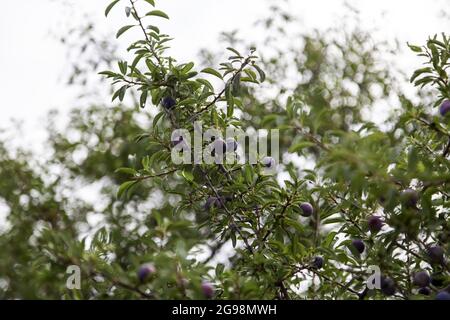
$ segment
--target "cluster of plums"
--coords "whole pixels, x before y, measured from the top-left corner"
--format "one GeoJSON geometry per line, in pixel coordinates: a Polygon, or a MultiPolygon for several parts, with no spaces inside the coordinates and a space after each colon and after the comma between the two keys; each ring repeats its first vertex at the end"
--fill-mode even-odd
{"type": "MultiPolygon", "coordinates": [[[[419,287],[418,293],[422,295],[427,295],[427,296],[431,294],[431,289],[429,288],[430,284],[438,286],[442,285],[442,280],[432,274],[431,278],[427,271],[423,270],[418,272],[414,273],[413,278],[413,284],[419,287]]],[[[443,290],[437,293],[435,297],[436,300],[450,300],[450,294],[447,289],[443,290]]]]}
{"type": "MultiPolygon", "coordinates": [[[[137,272],[137,277],[140,283],[144,283],[150,280],[155,276],[157,271],[155,267],[152,263],[145,263],[140,266],[137,272]]],[[[215,292],[215,288],[213,284],[207,281],[203,281],[200,287],[201,291],[205,298],[206,298],[210,299],[214,297],[215,292]]]]}
{"type": "MultiPolygon", "coordinates": [[[[440,286],[444,283],[439,277],[431,276],[425,271],[419,271],[414,274],[413,279],[413,283],[419,288],[417,293],[424,295],[431,295],[430,283],[436,286],[440,286]]],[[[434,245],[427,248],[426,253],[428,260],[431,264],[441,265],[445,265],[444,250],[440,245],[434,245]]],[[[407,208],[415,208],[419,199],[418,193],[414,190],[410,189],[406,189],[401,193],[400,197],[402,204],[407,208]]],[[[372,234],[376,234],[384,227],[384,221],[380,216],[372,215],[367,220],[367,225],[369,230],[372,234]]],[[[387,276],[381,276],[381,289],[382,293],[389,296],[394,294],[396,291],[395,281],[387,276]]],[[[360,239],[353,239],[351,242],[352,247],[360,254],[364,252],[366,247],[364,242],[360,239]]],[[[438,300],[450,300],[450,293],[445,290],[438,293],[435,298],[438,300]]],[[[447,105],[450,111],[450,101],[447,105]]]]}

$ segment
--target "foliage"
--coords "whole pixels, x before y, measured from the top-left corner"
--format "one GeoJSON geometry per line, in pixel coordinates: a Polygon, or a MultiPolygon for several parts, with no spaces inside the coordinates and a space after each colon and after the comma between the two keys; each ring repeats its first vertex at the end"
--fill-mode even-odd
{"type": "MultiPolygon", "coordinates": [[[[393,75],[379,66],[377,44],[368,45],[369,35],[359,31],[349,34],[344,41],[331,41],[319,33],[301,35],[302,47],[291,47],[287,53],[258,58],[254,47],[245,52],[228,46],[229,58],[217,67],[196,68],[193,62],[180,62],[165,53],[171,38],[157,27],[157,20],[170,18],[149,0],[112,1],[106,10],[106,16],[125,3],[125,13],[131,23],[119,29],[117,38],[133,28],[142,30],[142,38],[128,46],[133,58],[129,61],[118,61],[116,71],[102,71],[101,75],[112,80],[115,89],[111,100],[122,102],[116,107],[93,106],[86,110],[74,110],[66,131],[58,132],[51,118],[49,127],[51,159],[43,164],[30,164],[28,154],[18,153],[14,155],[1,145],[0,195],[9,211],[7,218],[10,227],[0,235],[0,296],[6,298],[108,298],[191,299],[206,298],[204,281],[214,284],[216,299],[364,299],[373,298],[424,299],[413,282],[414,272],[425,270],[432,274],[431,299],[449,284],[449,264],[432,252],[437,245],[448,254],[449,240],[450,127],[449,116],[438,116],[428,104],[415,104],[397,89],[393,75]],[[285,157],[275,176],[263,175],[262,165],[216,164],[175,165],[171,160],[172,130],[180,128],[194,131],[194,119],[222,131],[229,126],[244,129],[281,129],[280,147],[285,157]],[[396,96],[399,111],[380,126],[362,116],[369,105],[396,96]],[[396,291],[366,289],[370,266],[377,266],[396,291]],[[82,270],[82,290],[66,289],[66,267],[77,264],[82,270]],[[140,265],[151,263],[156,271],[144,284],[137,275],[140,265]],[[76,192],[85,184],[99,194],[92,205],[76,192]],[[379,233],[371,221],[375,215],[384,222],[379,233]],[[139,108],[127,107],[127,95],[137,99],[139,108]],[[302,80],[282,82],[292,70],[302,80]],[[304,203],[312,204],[313,214],[306,214],[304,203]],[[300,167],[294,158],[302,159],[310,169],[300,167]],[[364,241],[364,248],[353,245],[355,239],[364,241]],[[270,87],[275,93],[271,96],[262,93],[270,87]],[[206,205],[211,198],[217,199],[214,205],[206,205]],[[176,105],[164,103],[169,96],[176,105]],[[381,88],[380,94],[374,94],[374,87],[381,88]]],[[[446,35],[431,37],[424,48],[410,45],[411,49],[427,59],[425,67],[415,72],[411,80],[415,85],[435,87],[435,108],[450,97],[448,77],[450,42],[446,35]]],[[[278,16],[288,23],[289,17],[280,11],[278,16]]],[[[265,25],[271,31],[273,21],[265,25]]]]}

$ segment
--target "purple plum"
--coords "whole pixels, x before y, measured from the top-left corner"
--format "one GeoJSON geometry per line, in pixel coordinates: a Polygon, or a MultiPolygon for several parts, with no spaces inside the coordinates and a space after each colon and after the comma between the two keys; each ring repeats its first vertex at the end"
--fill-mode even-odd
{"type": "Polygon", "coordinates": [[[201,285],[201,290],[203,294],[206,298],[210,299],[214,296],[215,290],[214,286],[212,283],[204,281],[201,285]]]}
{"type": "Polygon", "coordinates": [[[353,240],[352,241],[352,246],[361,254],[363,253],[365,249],[365,245],[363,241],[360,239],[355,239],[353,240]]]}
{"type": "Polygon", "coordinates": [[[440,107],[439,111],[442,117],[445,117],[450,110],[450,100],[445,100],[440,107]]]}
{"type": "Polygon", "coordinates": [[[137,276],[140,282],[144,282],[149,279],[152,275],[156,273],[156,269],[153,264],[149,263],[145,263],[139,267],[137,274],[137,276]]]}
{"type": "Polygon", "coordinates": [[[375,233],[379,232],[382,228],[384,224],[380,216],[370,216],[367,221],[368,223],[368,227],[371,233],[375,233]]]}
{"type": "Polygon", "coordinates": [[[302,212],[302,216],[308,217],[312,215],[314,211],[313,207],[310,203],[306,202],[300,204],[300,208],[302,212]]]}
{"type": "Polygon", "coordinates": [[[162,99],[161,103],[164,109],[165,108],[167,110],[171,110],[175,107],[176,103],[176,101],[173,97],[169,96],[167,96],[162,99]]]}
{"type": "Polygon", "coordinates": [[[416,273],[415,273],[413,277],[413,283],[421,288],[426,287],[430,284],[431,280],[431,279],[427,271],[420,271],[416,273]]]}

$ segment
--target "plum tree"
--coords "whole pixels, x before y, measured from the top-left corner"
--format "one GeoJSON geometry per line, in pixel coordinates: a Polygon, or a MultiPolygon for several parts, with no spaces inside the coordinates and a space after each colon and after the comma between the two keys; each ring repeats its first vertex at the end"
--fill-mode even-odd
{"type": "Polygon", "coordinates": [[[414,100],[402,91],[403,80],[383,58],[389,50],[363,30],[342,28],[293,35],[289,12],[274,10],[266,23],[259,24],[268,38],[258,44],[259,51],[228,34],[221,44],[230,55],[219,61],[221,54],[206,52],[199,65],[172,57],[167,49],[171,40],[159,27],[158,20],[169,16],[155,7],[154,1],[118,0],[109,5],[108,14],[115,6],[126,5],[129,23],[116,34],[120,36],[133,28],[141,36],[128,46],[130,58],[103,64],[108,70],[100,73],[112,82],[114,106],[108,104],[72,111],[66,130],[57,128],[58,118],[49,121],[49,161],[30,161],[28,153],[8,151],[0,144],[0,201],[7,207],[10,229],[0,230],[0,298],[173,299],[217,298],[231,299],[433,299],[449,285],[448,243],[450,123],[444,117],[436,117],[436,110],[450,99],[448,87],[448,56],[450,41],[446,35],[431,37],[424,46],[410,46],[427,64],[413,74],[411,82],[418,86],[414,100]],[[183,129],[194,135],[205,128],[219,131],[217,138],[203,141],[208,146],[213,140],[219,151],[236,151],[237,143],[220,139],[231,126],[256,138],[258,129],[279,131],[279,152],[282,156],[278,166],[270,144],[269,150],[254,153],[261,162],[212,164],[201,162],[174,164],[170,154],[183,140],[172,141],[174,130],[183,129]],[[83,280],[82,289],[76,292],[66,289],[63,279],[67,266],[80,265],[83,280]],[[374,267],[383,274],[381,289],[368,289],[366,281],[374,267]],[[391,113],[387,119],[368,117],[379,102],[389,103],[391,113]],[[100,191],[93,204],[78,196],[81,186],[100,191]],[[425,277],[411,275],[418,267],[432,274],[430,285],[425,277]],[[295,39],[287,49],[275,39],[286,39],[286,34],[295,39]],[[153,268],[141,266],[141,261],[151,261],[153,268]]]}

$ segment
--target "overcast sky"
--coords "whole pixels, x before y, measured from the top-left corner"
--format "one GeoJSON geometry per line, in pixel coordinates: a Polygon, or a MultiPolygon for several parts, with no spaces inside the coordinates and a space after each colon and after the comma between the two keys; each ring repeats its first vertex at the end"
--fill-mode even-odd
{"type": "MultiPolygon", "coordinates": [[[[1,0],[0,21],[0,81],[1,107],[0,127],[8,126],[12,117],[26,121],[25,139],[35,139],[41,131],[43,119],[47,111],[52,108],[66,110],[78,104],[74,94],[61,82],[62,76],[68,68],[65,49],[49,31],[59,32],[66,21],[73,25],[86,23],[82,13],[88,13],[104,33],[113,32],[123,25],[124,14],[122,10],[113,12],[110,19],[105,19],[103,12],[110,0],[71,0],[76,8],[76,13],[63,10],[62,1],[52,0],[1,0]]],[[[259,18],[264,17],[270,1],[256,0],[158,0],[157,5],[171,16],[171,20],[161,24],[164,31],[174,36],[175,40],[172,44],[173,52],[181,61],[193,59],[200,48],[216,45],[219,32],[226,30],[240,29],[242,35],[251,41],[252,33],[252,23],[259,18]]],[[[445,0],[376,0],[359,0],[350,2],[360,9],[364,24],[369,27],[376,27],[380,29],[375,37],[397,38],[402,42],[423,43],[430,34],[446,31],[450,25],[443,19],[438,18],[440,9],[449,2],[445,0]]],[[[325,28],[335,25],[339,16],[344,10],[344,1],[336,0],[292,0],[290,12],[301,19],[303,28],[325,28]]],[[[399,54],[398,62],[405,71],[411,71],[417,61],[412,55],[407,56],[399,54]]],[[[116,41],[113,36],[110,41],[116,41]]]]}

